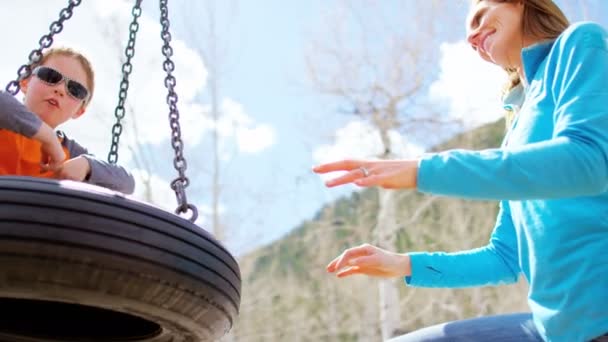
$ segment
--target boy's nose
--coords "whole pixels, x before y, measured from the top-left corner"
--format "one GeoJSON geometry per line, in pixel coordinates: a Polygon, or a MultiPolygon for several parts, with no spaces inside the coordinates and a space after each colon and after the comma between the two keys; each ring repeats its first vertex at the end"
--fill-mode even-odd
{"type": "Polygon", "coordinates": [[[66,94],[65,93],[63,89],[63,84],[59,84],[55,86],[54,93],[61,97],[62,97],[66,94]]]}

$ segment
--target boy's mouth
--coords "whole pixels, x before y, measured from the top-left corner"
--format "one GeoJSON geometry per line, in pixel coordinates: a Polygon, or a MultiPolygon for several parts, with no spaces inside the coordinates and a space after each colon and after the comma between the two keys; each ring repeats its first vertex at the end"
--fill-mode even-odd
{"type": "Polygon", "coordinates": [[[59,104],[57,100],[53,99],[48,99],[47,102],[53,106],[54,106],[58,108],[59,108],[59,104]]]}

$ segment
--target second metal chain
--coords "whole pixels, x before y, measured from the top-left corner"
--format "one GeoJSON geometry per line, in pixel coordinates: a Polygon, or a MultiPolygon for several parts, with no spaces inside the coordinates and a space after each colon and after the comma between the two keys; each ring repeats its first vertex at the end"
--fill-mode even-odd
{"type": "Polygon", "coordinates": [[[123,77],[120,84],[119,91],[119,98],[117,106],[115,110],[115,115],[116,121],[112,128],[112,139],[110,149],[108,156],[108,162],[112,164],[116,164],[118,160],[118,150],[120,137],[123,127],[121,122],[125,115],[125,110],[124,106],[126,101],[129,85],[129,77],[132,71],[132,67],[131,60],[135,53],[135,48],[136,38],[139,27],[138,19],[141,15],[141,0],[137,0],[132,10],[133,19],[129,27],[129,37],[127,46],[125,49],[125,53],[126,59],[122,66],[122,73],[123,77]]]}
{"type": "Polygon", "coordinates": [[[178,177],[171,182],[171,187],[175,192],[178,202],[178,206],[175,212],[178,214],[192,211],[192,215],[189,220],[194,223],[198,216],[198,209],[193,205],[188,203],[185,191],[185,189],[189,184],[189,180],[185,174],[187,167],[187,163],[183,155],[183,150],[184,144],[181,137],[181,130],[179,122],[179,112],[177,106],[178,97],[175,91],[176,80],[172,73],[176,67],[171,59],[174,50],[170,47],[171,35],[169,30],[170,24],[168,11],[167,0],[160,0],[161,24],[162,28],[161,35],[163,41],[162,52],[165,57],[163,64],[163,68],[167,75],[164,82],[165,86],[168,90],[168,94],[166,100],[169,107],[169,121],[172,132],[171,137],[171,144],[175,153],[173,164],[178,173],[178,177]]]}

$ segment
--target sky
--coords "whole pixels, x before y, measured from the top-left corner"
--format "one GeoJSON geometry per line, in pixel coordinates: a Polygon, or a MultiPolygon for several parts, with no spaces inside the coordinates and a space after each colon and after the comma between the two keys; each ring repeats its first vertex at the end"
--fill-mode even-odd
{"type": "MultiPolygon", "coordinates": [[[[381,142],[376,130],[368,123],[354,116],[341,114],[339,101],[318,92],[308,79],[305,57],[312,42],[328,38],[333,22],[348,21],[342,1],[334,0],[285,1],[273,0],[253,1],[235,0],[215,1],[217,42],[223,52],[220,59],[223,67],[219,82],[219,103],[222,115],[216,124],[209,118],[209,69],[199,51],[206,49],[199,39],[209,26],[209,6],[203,1],[174,0],[169,2],[179,112],[191,186],[187,190],[189,200],[197,206],[201,214],[197,224],[205,230],[209,227],[212,157],[209,145],[214,128],[220,137],[221,220],[227,231],[226,246],[237,256],[277,239],[314,215],[322,206],[357,189],[349,186],[337,189],[323,187],[323,179],[310,171],[311,165],[343,158],[364,158],[376,155],[381,151],[381,142]]],[[[144,0],[127,102],[129,106],[118,161],[132,170],[137,182],[135,200],[145,199],[143,179],[151,180],[153,204],[171,211],[177,206],[168,182],[175,178],[163,78],[160,32],[157,0],[144,0]]],[[[120,63],[128,32],[132,2],[120,0],[88,0],[82,2],[55,41],[56,45],[70,46],[83,52],[90,58],[96,72],[96,90],[93,101],[84,116],[61,128],[100,158],[106,159],[121,73],[120,63]]],[[[464,40],[464,25],[445,28],[444,38],[428,47],[438,56],[428,74],[430,81],[422,97],[436,104],[446,117],[460,119],[467,129],[501,118],[499,91],[504,76],[501,70],[480,60],[464,40]]],[[[3,9],[0,14],[5,36],[0,78],[6,83],[15,78],[18,69],[68,0],[28,0],[16,1],[0,0],[3,9]]],[[[395,27],[407,28],[410,34],[421,34],[410,21],[408,7],[413,1],[368,1],[350,1],[351,7],[367,5],[382,12],[395,27]]],[[[608,0],[564,0],[558,2],[572,19],[586,18],[608,24],[608,0]]],[[[409,139],[398,132],[390,132],[398,155],[406,157],[422,154],[429,143],[409,139]]],[[[458,22],[465,19],[466,7],[451,1],[445,10],[458,22]]],[[[372,40],[382,56],[383,35],[372,40]]],[[[347,30],[346,45],[358,34],[347,30]]],[[[364,19],[375,18],[375,12],[364,19]]]]}

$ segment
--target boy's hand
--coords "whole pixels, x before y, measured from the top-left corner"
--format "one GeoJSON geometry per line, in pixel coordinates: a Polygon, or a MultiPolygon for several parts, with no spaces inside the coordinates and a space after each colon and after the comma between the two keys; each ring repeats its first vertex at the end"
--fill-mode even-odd
{"type": "Polygon", "coordinates": [[[90,163],[86,158],[82,156],[77,157],[73,158],[66,161],[63,164],[55,173],[55,178],[62,179],[72,180],[77,181],[84,181],[90,172],[90,163]]]}
{"type": "Polygon", "coordinates": [[[66,158],[65,153],[55,133],[52,128],[43,122],[37,133],[33,137],[33,139],[40,141],[42,145],[41,148],[41,153],[42,157],[41,164],[42,171],[55,171],[59,169],[66,158]]]}

